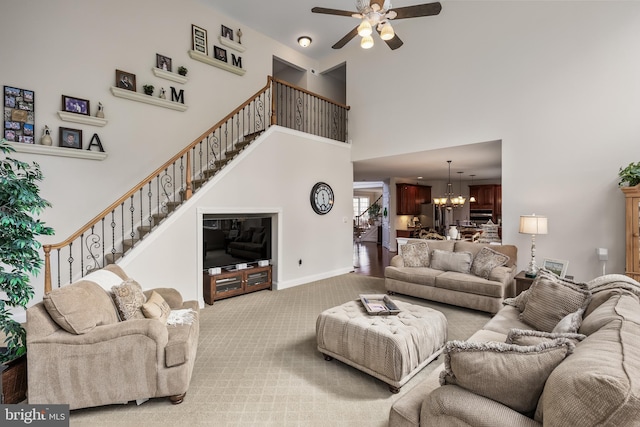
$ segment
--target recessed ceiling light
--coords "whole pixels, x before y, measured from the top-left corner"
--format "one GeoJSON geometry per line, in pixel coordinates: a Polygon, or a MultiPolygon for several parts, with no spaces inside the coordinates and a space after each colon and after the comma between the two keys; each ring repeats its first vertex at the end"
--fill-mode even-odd
{"type": "Polygon", "coordinates": [[[311,44],[312,40],[310,37],[306,36],[302,36],[297,39],[299,45],[303,47],[307,47],[311,44]]]}

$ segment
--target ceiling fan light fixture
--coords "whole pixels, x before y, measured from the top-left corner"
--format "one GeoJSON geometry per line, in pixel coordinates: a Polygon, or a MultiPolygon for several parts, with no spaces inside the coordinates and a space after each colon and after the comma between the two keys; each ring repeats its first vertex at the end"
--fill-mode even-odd
{"type": "Polygon", "coordinates": [[[363,49],[368,49],[372,47],[373,47],[374,43],[373,39],[370,35],[368,36],[363,37],[360,44],[363,49]]]}
{"type": "Polygon", "coordinates": [[[298,43],[301,47],[307,47],[311,44],[312,40],[310,37],[306,36],[302,36],[297,39],[298,43]]]}
{"type": "Polygon", "coordinates": [[[357,30],[359,35],[364,38],[365,37],[369,37],[372,33],[372,27],[368,20],[367,19],[363,19],[359,26],[357,30]]]}
{"type": "Polygon", "coordinates": [[[381,39],[386,41],[387,40],[391,40],[394,36],[395,38],[395,33],[389,21],[387,21],[383,26],[380,35],[381,39]]]}

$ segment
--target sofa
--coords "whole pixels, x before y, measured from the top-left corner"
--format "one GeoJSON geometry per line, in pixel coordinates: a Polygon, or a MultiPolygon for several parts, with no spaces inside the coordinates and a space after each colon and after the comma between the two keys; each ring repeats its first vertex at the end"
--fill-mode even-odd
{"type": "Polygon", "coordinates": [[[505,305],[485,326],[466,341],[451,341],[446,344],[443,354],[444,363],[392,405],[389,418],[389,427],[428,426],[552,426],[556,427],[627,426],[640,426],[640,283],[621,275],[602,276],[584,284],[579,284],[559,278],[544,269],[533,282],[530,289],[513,298],[505,300],[505,305]]]}
{"type": "Polygon", "coordinates": [[[69,404],[70,409],[74,409],[144,400],[156,397],[169,397],[173,403],[181,403],[188,389],[196,357],[199,334],[199,308],[196,301],[183,301],[179,292],[171,288],[156,288],[145,291],[117,265],[109,265],[103,269],[92,272],[74,283],[56,289],[44,296],[44,300],[28,308],[26,325],[28,358],[28,404],[69,404]]]}
{"type": "Polygon", "coordinates": [[[398,255],[394,256],[385,270],[385,287],[389,294],[397,293],[487,312],[494,314],[500,309],[503,300],[514,295],[517,258],[517,247],[513,245],[494,245],[452,240],[432,240],[410,239],[405,245],[399,245],[398,255]]]}

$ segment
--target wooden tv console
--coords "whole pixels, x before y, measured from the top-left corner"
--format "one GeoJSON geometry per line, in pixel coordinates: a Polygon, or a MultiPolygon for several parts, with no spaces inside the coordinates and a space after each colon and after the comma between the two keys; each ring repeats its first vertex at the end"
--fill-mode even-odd
{"type": "Polygon", "coordinates": [[[221,274],[209,275],[207,271],[203,272],[203,289],[204,299],[207,304],[213,304],[215,300],[218,300],[248,293],[265,289],[272,289],[272,265],[263,267],[253,266],[243,269],[222,270],[221,274]]]}

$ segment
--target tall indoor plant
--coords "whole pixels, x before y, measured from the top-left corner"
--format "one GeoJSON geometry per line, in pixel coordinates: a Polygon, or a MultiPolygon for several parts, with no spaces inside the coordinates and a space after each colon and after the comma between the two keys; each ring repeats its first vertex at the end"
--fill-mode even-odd
{"type": "Polygon", "coordinates": [[[0,160],[0,329],[6,336],[4,347],[0,348],[0,363],[8,362],[26,354],[26,334],[24,328],[14,319],[10,312],[11,307],[25,307],[34,295],[34,291],[29,282],[30,275],[38,274],[43,263],[39,250],[42,246],[35,238],[40,235],[52,235],[55,231],[36,218],[51,203],[40,197],[37,183],[43,179],[39,165],[34,162],[30,164],[8,157],[8,153],[16,151],[2,138],[0,145],[2,156],[0,160]]]}

